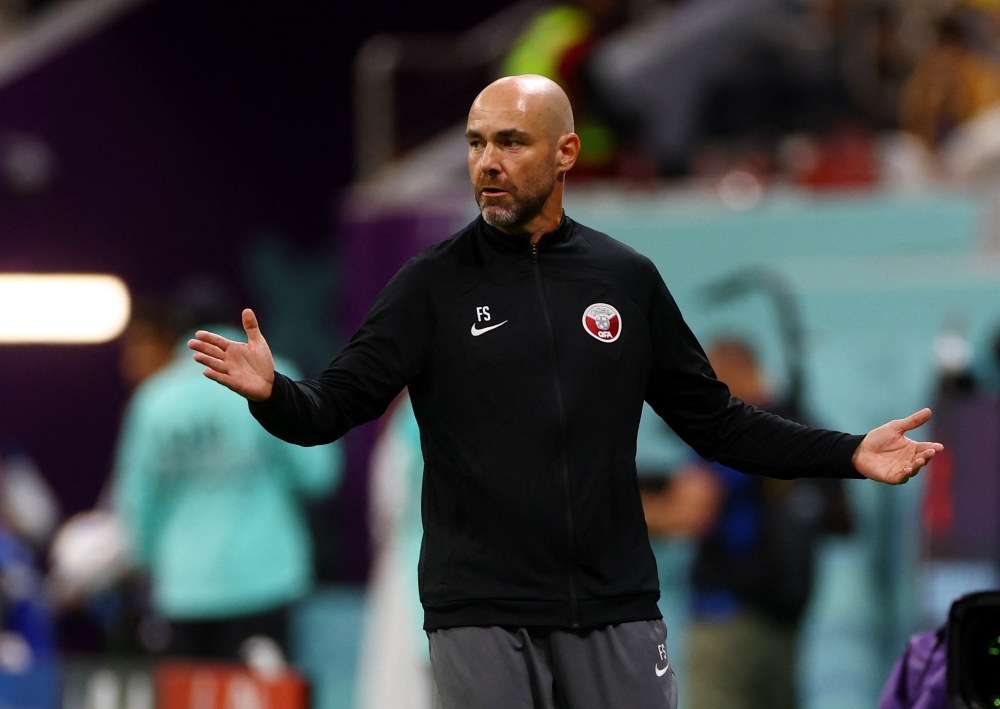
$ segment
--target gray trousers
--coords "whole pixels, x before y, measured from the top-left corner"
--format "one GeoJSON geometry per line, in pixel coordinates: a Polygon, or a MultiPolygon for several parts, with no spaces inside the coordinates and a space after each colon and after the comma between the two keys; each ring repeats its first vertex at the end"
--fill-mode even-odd
{"type": "Polygon", "coordinates": [[[437,709],[676,709],[677,699],[676,681],[666,653],[666,627],[662,620],[633,622],[583,631],[508,629],[497,627],[464,627],[428,632],[431,663],[437,691],[437,709]]]}

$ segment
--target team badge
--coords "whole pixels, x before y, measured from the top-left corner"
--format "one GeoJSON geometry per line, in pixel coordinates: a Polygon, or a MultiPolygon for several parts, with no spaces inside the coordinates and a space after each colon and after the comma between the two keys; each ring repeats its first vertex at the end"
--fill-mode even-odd
{"type": "Polygon", "coordinates": [[[596,303],[586,308],[583,317],[583,327],[589,334],[600,341],[609,343],[617,340],[621,333],[622,327],[622,322],[620,314],[613,306],[602,303],[596,303]]]}

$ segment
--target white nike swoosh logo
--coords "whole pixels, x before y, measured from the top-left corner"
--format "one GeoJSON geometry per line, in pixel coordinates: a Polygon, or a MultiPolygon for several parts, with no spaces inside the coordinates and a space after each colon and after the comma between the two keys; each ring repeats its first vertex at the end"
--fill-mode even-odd
{"type": "Polygon", "coordinates": [[[474,323],[471,328],[471,334],[474,336],[478,336],[485,333],[500,327],[509,321],[506,320],[498,324],[480,329],[476,329],[476,324],[474,323]]]}
{"type": "Polygon", "coordinates": [[[656,677],[662,677],[668,670],[670,666],[669,662],[661,669],[657,666],[655,666],[656,677]]]}

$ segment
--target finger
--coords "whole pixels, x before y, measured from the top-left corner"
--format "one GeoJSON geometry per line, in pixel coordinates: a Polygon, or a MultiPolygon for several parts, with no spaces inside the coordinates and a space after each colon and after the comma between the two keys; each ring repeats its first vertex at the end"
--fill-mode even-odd
{"type": "Polygon", "coordinates": [[[225,351],[215,345],[195,339],[193,339],[188,341],[188,347],[196,352],[202,353],[209,356],[219,359],[225,359],[225,351]]]}
{"type": "Polygon", "coordinates": [[[204,376],[218,383],[228,387],[227,380],[227,375],[217,372],[211,369],[205,369],[203,372],[204,376]]]}
{"type": "Polygon", "coordinates": [[[939,451],[933,448],[927,448],[919,453],[920,457],[924,459],[925,462],[929,462],[939,451]]]}
{"type": "Polygon", "coordinates": [[[933,449],[928,449],[924,450],[918,450],[914,455],[914,457],[910,464],[903,470],[917,470],[931,461],[937,452],[933,449]]]}
{"type": "Polygon", "coordinates": [[[905,484],[918,473],[921,466],[919,465],[915,465],[911,466],[907,466],[890,477],[886,482],[892,485],[898,485],[905,484]]]}
{"type": "Polygon", "coordinates": [[[936,452],[940,452],[944,450],[944,445],[940,443],[934,442],[917,442],[916,446],[918,450],[933,450],[936,452]]]}
{"type": "Polygon", "coordinates": [[[223,336],[210,332],[201,330],[195,333],[195,337],[200,341],[209,343],[214,345],[225,351],[232,342],[223,336]]]}
{"type": "Polygon", "coordinates": [[[902,432],[912,430],[921,426],[929,420],[932,413],[929,408],[924,408],[904,419],[898,420],[894,422],[898,430],[902,432]]]}
{"type": "Polygon", "coordinates": [[[224,361],[201,353],[195,353],[193,357],[196,362],[217,372],[224,373],[228,373],[228,367],[224,361]]]}
{"type": "Polygon", "coordinates": [[[242,315],[243,326],[248,338],[248,342],[263,342],[264,339],[260,331],[257,319],[253,311],[250,308],[243,310],[242,315]]]}

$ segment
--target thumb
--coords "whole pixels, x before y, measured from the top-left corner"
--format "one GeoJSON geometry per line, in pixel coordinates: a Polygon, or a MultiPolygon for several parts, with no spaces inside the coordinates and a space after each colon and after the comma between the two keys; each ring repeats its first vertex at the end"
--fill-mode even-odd
{"type": "Polygon", "coordinates": [[[243,326],[248,338],[248,342],[264,342],[264,339],[259,328],[257,319],[254,313],[251,309],[245,309],[242,313],[242,320],[243,326]]]}
{"type": "Polygon", "coordinates": [[[932,413],[929,408],[924,408],[904,419],[897,421],[897,427],[900,432],[906,432],[918,428],[928,421],[931,417],[932,413]]]}

